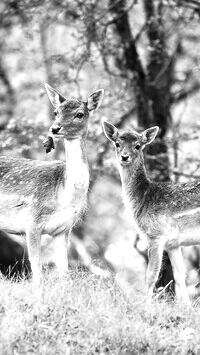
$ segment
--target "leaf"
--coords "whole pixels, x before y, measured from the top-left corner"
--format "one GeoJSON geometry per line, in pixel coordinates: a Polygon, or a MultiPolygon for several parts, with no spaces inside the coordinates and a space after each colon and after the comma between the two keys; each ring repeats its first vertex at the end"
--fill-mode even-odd
{"type": "Polygon", "coordinates": [[[43,144],[46,149],[46,153],[52,152],[50,151],[56,148],[55,147],[53,139],[51,136],[48,136],[43,142],[43,144]]]}

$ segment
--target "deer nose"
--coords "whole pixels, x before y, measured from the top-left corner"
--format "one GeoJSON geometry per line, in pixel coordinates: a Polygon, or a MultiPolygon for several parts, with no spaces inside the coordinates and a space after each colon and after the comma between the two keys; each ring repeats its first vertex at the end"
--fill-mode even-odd
{"type": "Polygon", "coordinates": [[[51,132],[54,134],[56,134],[60,131],[61,127],[57,125],[55,125],[51,127],[51,132]]]}
{"type": "Polygon", "coordinates": [[[129,157],[129,155],[122,155],[121,157],[122,161],[128,161],[129,157]]]}

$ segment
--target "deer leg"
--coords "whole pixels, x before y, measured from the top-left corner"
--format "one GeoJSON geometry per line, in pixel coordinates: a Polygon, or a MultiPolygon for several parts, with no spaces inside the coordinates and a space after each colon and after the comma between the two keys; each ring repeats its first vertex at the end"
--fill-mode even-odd
{"type": "Polygon", "coordinates": [[[57,270],[60,278],[64,276],[67,273],[68,269],[68,237],[70,233],[70,229],[68,232],[64,232],[54,237],[54,261],[56,265],[57,270]]]}
{"type": "Polygon", "coordinates": [[[158,278],[159,273],[161,265],[163,252],[163,244],[157,240],[153,239],[155,240],[149,240],[148,253],[148,264],[147,268],[146,281],[148,293],[148,296],[152,297],[155,284],[158,278]]]}
{"type": "Polygon", "coordinates": [[[33,281],[36,285],[40,283],[41,271],[40,249],[41,237],[41,232],[36,227],[32,226],[27,229],[26,234],[27,244],[29,259],[30,260],[33,277],[33,281]]]}
{"type": "Polygon", "coordinates": [[[178,299],[182,299],[182,300],[186,305],[190,305],[190,302],[185,282],[185,268],[182,254],[181,247],[177,247],[179,248],[170,249],[168,250],[168,254],[170,259],[173,271],[173,273],[176,285],[176,294],[178,299]]]}

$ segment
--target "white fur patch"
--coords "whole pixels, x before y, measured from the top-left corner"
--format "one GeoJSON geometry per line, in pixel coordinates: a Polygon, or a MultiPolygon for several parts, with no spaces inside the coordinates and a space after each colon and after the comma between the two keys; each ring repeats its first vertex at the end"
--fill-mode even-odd
{"type": "Polygon", "coordinates": [[[80,139],[75,139],[70,141],[65,140],[66,155],[67,177],[64,189],[61,187],[59,192],[58,199],[58,205],[56,210],[47,223],[45,227],[46,230],[58,230],[63,227],[69,229],[79,220],[82,212],[86,205],[87,195],[89,183],[89,174],[87,162],[86,158],[82,155],[84,154],[80,139]]]}
{"type": "Polygon", "coordinates": [[[65,140],[66,155],[67,173],[67,184],[71,185],[69,186],[75,186],[76,184],[77,188],[79,185],[85,189],[88,189],[89,183],[89,174],[88,167],[86,159],[84,160],[83,152],[80,139],[69,140],[65,140]]]}

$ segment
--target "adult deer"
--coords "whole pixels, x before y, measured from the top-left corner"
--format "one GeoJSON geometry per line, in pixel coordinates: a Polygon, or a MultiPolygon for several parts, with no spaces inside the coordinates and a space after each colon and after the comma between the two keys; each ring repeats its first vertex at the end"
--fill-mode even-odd
{"type": "Polygon", "coordinates": [[[85,143],[87,132],[89,113],[100,106],[103,96],[103,90],[98,90],[88,97],[87,103],[74,98],[67,99],[49,85],[45,84],[46,90],[49,98],[52,104],[55,108],[55,121],[50,128],[51,135],[59,139],[63,139],[65,144],[66,164],[61,161],[56,161],[50,162],[11,158],[3,156],[0,157],[0,229],[11,233],[20,234],[26,234],[28,250],[33,276],[33,280],[36,284],[40,282],[41,265],[40,258],[40,247],[41,235],[46,233],[55,238],[55,262],[60,276],[63,276],[68,267],[67,248],[68,236],[73,225],[77,222],[86,206],[87,193],[89,184],[89,174],[85,148],[85,143]]]}
{"type": "Polygon", "coordinates": [[[141,134],[134,131],[120,131],[110,123],[105,121],[103,126],[106,137],[113,142],[115,147],[119,172],[121,177],[123,198],[125,205],[130,213],[130,218],[133,223],[136,230],[141,234],[146,235],[148,242],[148,249],[149,259],[147,271],[147,286],[149,296],[152,296],[154,287],[160,270],[162,258],[163,250],[167,250],[172,266],[174,277],[176,284],[177,296],[186,304],[190,303],[185,283],[185,274],[181,246],[200,244],[200,181],[196,181],[188,183],[168,183],[162,182],[158,183],[150,181],[146,173],[143,156],[143,150],[145,146],[153,142],[159,129],[157,126],[144,130],[141,134]]]}

